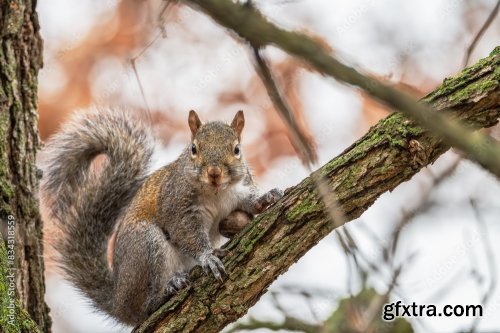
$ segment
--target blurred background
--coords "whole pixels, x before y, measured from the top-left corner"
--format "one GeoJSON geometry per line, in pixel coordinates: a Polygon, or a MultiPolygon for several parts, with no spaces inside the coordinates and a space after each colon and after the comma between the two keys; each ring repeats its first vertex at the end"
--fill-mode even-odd
{"type": "MultiPolygon", "coordinates": [[[[44,66],[39,77],[40,134],[44,141],[57,131],[71,112],[94,105],[115,105],[124,107],[148,120],[159,139],[153,169],[174,160],[188,142],[187,112],[194,108],[204,120],[231,120],[237,110],[243,109],[247,120],[243,138],[244,152],[261,187],[268,189],[275,187],[286,188],[297,183],[307,175],[290,142],[286,128],[277,115],[255,70],[251,54],[246,46],[202,14],[186,6],[175,5],[162,12],[164,2],[156,0],[44,0],[37,2],[44,47],[44,66]]],[[[500,184],[495,178],[455,152],[448,152],[431,167],[421,171],[416,177],[383,196],[360,218],[327,237],[273,284],[268,293],[231,330],[240,331],[245,323],[256,328],[268,321],[282,326],[290,318],[314,326],[332,324],[346,332],[362,331],[364,314],[374,299],[424,304],[484,304],[483,318],[452,317],[412,318],[403,326],[417,332],[500,332],[500,292],[497,283],[500,267],[500,184]],[[350,240],[349,244],[341,243],[339,239],[350,240]]],[[[365,73],[383,80],[420,98],[463,68],[466,50],[497,3],[493,0],[436,0],[414,1],[382,0],[269,0],[254,2],[271,20],[287,28],[303,31],[329,46],[339,59],[365,73]]],[[[389,111],[359,91],[309,71],[302,64],[276,49],[267,48],[266,52],[278,84],[303,126],[316,141],[321,165],[331,159],[361,136],[389,111]]],[[[55,267],[50,242],[58,235],[45,218],[47,299],[54,324],[54,332],[126,332],[130,330],[95,312],[84,298],[63,279],[55,267]]],[[[489,54],[500,42],[500,21],[497,17],[492,23],[471,54],[469,65],[489,54]]],[[[367,332],[396,332],[394,327],[381,323],[367,332]]],[[[489,131],[494,136],[500,138],[498,127],[489,131]]]]}

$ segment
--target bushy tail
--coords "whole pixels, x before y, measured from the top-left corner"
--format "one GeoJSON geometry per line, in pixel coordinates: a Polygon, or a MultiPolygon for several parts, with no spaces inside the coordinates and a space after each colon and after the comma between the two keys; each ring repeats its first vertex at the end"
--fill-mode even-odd
{"type": "Polygon", "coordinates": [[[153,142],[145,127],[120,110],[93,110],[88,112],[78,113],[64,126],[63,130],[51,138],[44,149],[43,174],[41,185],[42,200],[48,207],[51,214],[58,222],[64,236],[56,242],[55,247],[60,254],[60,263],[71,282],[93,300],[96,306],[108,312],[112,311],[111,305],[113,300],[113,283],[106,259],[107,242],[122,211],[130,202],[145,177],[153,149],[153,142]],[[100,172],[92,172],[90,166],[95,157],[101,154],[106,157],[100,172]]]}

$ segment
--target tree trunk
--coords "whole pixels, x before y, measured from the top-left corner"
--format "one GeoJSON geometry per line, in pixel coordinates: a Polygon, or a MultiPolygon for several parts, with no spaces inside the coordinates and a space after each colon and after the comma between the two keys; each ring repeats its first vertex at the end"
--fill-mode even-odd
{"type": "MultiPolygon", "coordinates": [[[[192,285],[183,290],[155,313],[143,324],[136,328],[134,332],[218,332],[228,324],[240,318],[267,290],[268,286],[311,248],[338,226],[330,221],[324,211],[323,204],[318,197],[313,180],[309,176],[299,184],[286,190],[285,195],[279,202],[255,219],[253,223],[225,246],[229,253],[223,260],[228,276],[222,284],[211,276],[204,274],[198,266],[191,274],[192,285]]],[[[432,163],[449,148],[440,139],[406,118],[400,113],[394,113],[373,126],[366,135],[318,170],[316,174],[323,177],[335,195],[347,221],[357,218],[382,194],[391,190],[414,175],[422,168],[432,163]]],[[[474,128],[489,127],[496,124],[500,115],[500,46],[487,58],[452,78],[446,79],[440,87],[422,100],[438,111],[448,109],[451,116],[459,119],[474,128]]]]}
{"type": "Polygon", "coordinates": [[[42,332],[49,332],[51,323],[48,308],[44,301],[45,286],[44,281],[44,268],[42,252],[42,226],[36,197],[38,182],[35,163],[36,150],[40,147],[37,126],[37,74],[42,65],[42,41],[40,37],[38,20],[35,10],[36,0],[11,0],[0,2],[0,131],[2,139],[0,143],[0,218],[2,222],[2,230],[8,252],[6,257],[4,243],[0,247],[0,307],[2,311],[0,315],[0,326],[4,332],[32,332],[37,330],[29,320],[30,316],[42,332]],[[14,297],[18,300],[13,304],[14,297]]]}

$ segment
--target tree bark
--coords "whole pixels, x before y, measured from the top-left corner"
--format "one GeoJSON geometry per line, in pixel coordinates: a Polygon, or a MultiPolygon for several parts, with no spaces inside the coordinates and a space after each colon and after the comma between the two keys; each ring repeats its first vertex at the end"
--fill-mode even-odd
{"type": "MultiPolygon", "coordinates": [[[[286,190],[285,195],[280,201],[255,219],[251,224],[225,246],[229,253],[223,260],[228,276],[222,284],[209,275],[205,275],[198,266],[191,273],[192,284],[174,297],[141,325],[136,328],[134,332],[218,332],[228,324],[240,318],[266,292],[269,285],[312,247],[339,225],[329,221],[312,179],[308,177],[299,184],[286,190]]],[[[367,134],[314,173],[323,178],[333,192],[348,222],[358,217],[382,194],[391,190],[414,175],[422,168],[432,163],[449,148],[442,140],[399,113],[394,113],[371,128],[367,134]]],[[[496,47],[491,55],[454,77],[445,80],[442,85],[422,100],[438,111],[445,111],[452,117],[459,119],[472,128],[490,127],[496,124],[500,115],[500,47],[496,47]]]]}
{"type": "Polygon", "coordinates": [[[37,80],[38,72],[42,65],[42,42],[39,32],[39,26],[36,10],[36,0],[11,0],[0,2],[0,131],[2,139],[0,143],[0,217],[7,250],[1,245],[0,258],[2,266],[0,270],[0,309],[0,326],[4,332],[32,332],[38,330],[29,319],[30,316],[42,332],[49,332],[51,323],[48,308],[44,301],[45,288],[44,281],[44,268],[42,252],[42,223],[40,218],[36,196],[38,184],[35,162],[36,152],[40,145],[37,127],[37,80]],[[15,308],[11,311],[7,310],[7,306],[15,303],[15,308]],[[15,295],[10,294],[11,286],[15,288],[15,295]],[[18,299],[12,304],[14,298],[18,299]]]}

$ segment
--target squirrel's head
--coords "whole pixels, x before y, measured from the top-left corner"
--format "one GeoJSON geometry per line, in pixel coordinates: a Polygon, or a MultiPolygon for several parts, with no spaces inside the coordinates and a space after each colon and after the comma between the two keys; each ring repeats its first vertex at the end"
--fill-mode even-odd
{"type": "Polygon", "coordinates": [[[245,175],[247,171],[243,160],[242,151],[240,144],[242,131],[244,126],[244,116],[243,111],[239,110],[230,125],[217,121],[202,124],[196,112],[191,110],[189,113],[188,122],[192,133],[191,144],[188,149],[190,154],[192,165],[191,171],[196,173],[197,180],[203,184],[212,188],[216,192],[240,181],[245,175]]]}

